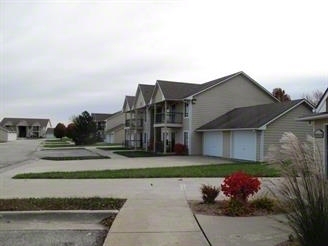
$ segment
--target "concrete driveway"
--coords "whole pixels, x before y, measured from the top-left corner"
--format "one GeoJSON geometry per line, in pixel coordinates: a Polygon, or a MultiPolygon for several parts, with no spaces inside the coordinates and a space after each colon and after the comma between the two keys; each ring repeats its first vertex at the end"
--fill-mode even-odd
{"type": "Polygon", "coordinates": [[[27,162],[32,160],[36,160],[37,158],[35,154],[42,140],[38,139],[29,140],[25,139],[21,139],[23,140],[9,141],[11,142],[0,143],[0,171],[1,173],[1,169],[5,168],[12,167],[23,162],[27,162]]]}

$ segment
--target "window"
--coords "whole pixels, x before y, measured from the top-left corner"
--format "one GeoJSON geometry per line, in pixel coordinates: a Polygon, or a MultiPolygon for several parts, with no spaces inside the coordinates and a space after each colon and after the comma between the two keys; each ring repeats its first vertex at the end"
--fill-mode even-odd
{"type": "Polygon", "coordinates": [[[189,117],[189,102],[185,102],[184,105],[184,117],[187,118],[189,117]]]}
{"type": "Polygon", "coordinates": [[[184,134],[184,139],[183,137],[184,145],[188,148],[189,137],[189,133],[185,131],[184,134]]]}

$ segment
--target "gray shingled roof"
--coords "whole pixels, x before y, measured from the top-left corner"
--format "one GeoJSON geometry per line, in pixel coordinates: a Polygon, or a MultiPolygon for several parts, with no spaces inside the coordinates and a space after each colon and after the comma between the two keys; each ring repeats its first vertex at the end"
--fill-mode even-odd
{"type": "Polygon", "coordinates": [[[143,84],[139,84],[139,86],[145,100],[145,101],[147,105],[150,101],[153,91],[155,87],[154,85],[143,84]]]}
{"type": "Polygon", "coordinates": [[[24,121],[26,121],[28,126],[32,126],[34,124],[38,122],[42,127],[46,127],[47,125],[50,121],[49,119],[30,118],[3,118],[1,122],[0,121],[0,126],[4,127],[9,123],[10,123],[14,126],[16,126],[19,122],[24,121]]]}
{"type": "Polygon", "coordinates": [[[126,96],[126,100],[128,104],[129,107],[131,108],[134,104],[135,100],[135,96],[126,96]]]}
{"type": "Polygon", "coordinates": [[[277,103],[265,104],[247,107],[236,108],[217,118],[204,125],[196,130],[205,130],[240,129],[257,129],[265,125],[289,109],[290,109],[304,100],[302,99],[299,100],[294,100],[290,102],[282,103],[277,103]]]}
{"type": "Polygon", "coordinates": [[[187,97],[197,91],[200,86],[200,84],[187,83],[183,82],[178,82],[168,81],[158,80],[157,82],[159,85],[161,89],[166,100],[176,100],[183,99],[187,97]]]}
{"type": "Polygon", "coordinates": [[[225,80],[233,77],[239,74],[244,73],[242,72],[236,72],[238,73],[234,73],[217,79],[201,84],[197,90],[197,91],[193,92],[196,93],[206,89],[219,83],[225,80]]]}
{"type": "Polygon", "coordinates": [[[112,116],[112,114],[102,113],[92,113],[91,115],[93,119],[93,120],[98,122],[99,121],[104,121],[111,116],[112,116]]]}
{"type": "Polygon", "coordinates": [[[189,83],[183,82],[179,82],[167,81],[159,80],[157,81],[163,93],[166,100],[180,100],[197,93],[200,92],[225,80],[233,77],[243,72],[236,72],[238,73],[231,74],[227,76],[222,77],[218,79],[214,80],[201,84],[189,83]]]}

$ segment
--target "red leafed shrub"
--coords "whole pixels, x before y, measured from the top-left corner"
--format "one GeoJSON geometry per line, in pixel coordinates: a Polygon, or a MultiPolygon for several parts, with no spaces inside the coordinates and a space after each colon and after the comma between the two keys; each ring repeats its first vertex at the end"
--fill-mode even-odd
{"type": "Polygon", "coordinates": [[[254,177],[243,172],[236,172],[230,175],[231,176],[226,177],[221,185],[221,189],[224,195],[228,196],[232,199],[242,201],[240,202],[246,203],[249,196],[254,194],[259,191],[261,183],[257,177],[254,177]]]}
{"type": "Polygon", "coordinates": [[[174,145],[174,152],[178,155],[188,154],[187,153],[187,147],[185,145],[178,143],[174,145]]]}

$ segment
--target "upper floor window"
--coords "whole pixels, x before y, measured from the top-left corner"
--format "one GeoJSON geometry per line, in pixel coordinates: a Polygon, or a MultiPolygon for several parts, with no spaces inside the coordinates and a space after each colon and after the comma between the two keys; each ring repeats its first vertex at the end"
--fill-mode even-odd
{"type": "Polygon", "coordinates": [[[187,118],[189,117],[189,102],[184,102],[184,117],[187,118]]]}

